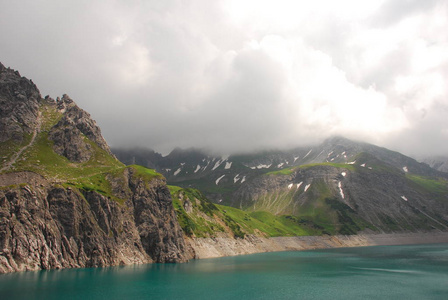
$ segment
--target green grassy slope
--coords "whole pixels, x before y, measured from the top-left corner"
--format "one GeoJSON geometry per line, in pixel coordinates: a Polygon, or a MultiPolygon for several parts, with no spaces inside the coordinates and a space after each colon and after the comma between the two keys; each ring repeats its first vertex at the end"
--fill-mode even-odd
{"type": "MultiPolygon", "coordinates": [[[[55,103],[42,102],[40,109],[41,115],[41,126],[40,131],[37,135],[34,143],[23,152],[9,171],[30,171],[35,172],[56,181],[62,181],[80,179],[116,169],[125,166],[108,153],[86,137],[83,137],[93,150],[94,155],[87,162],[79,163],[75,163],[71,162],[66,158],[56,153],[53,149],[53,142],[48,139],[49,130],[59,121],[62,115],[57,109],[55,103]]],[[[10,141],[0,144],[0,153],[14,153],[29,142],[31,138],[27,138],[20,145],[10,141]]]]}
{"type": "MultiPolygon", "coordinates": [[[[53,150],[53,143],[48,137],[49,132],[54,125],[61,119],[62,113],[57,110],[56,103],[52,102],[42,101],[40,108],[41,120],[40,130],[37,135],[33,143],[23,151],[11,168],[4,172],[13,172],[28,171],[37,173],[43,176],[52,182],[60,184],[63,186],[74,188],[80,191],[95,191],[120,203],[125,201],[123,195],[119,195],[112,189],[112,181],[116,182],[124,179],[125,169],[131,169],[133,176],[140,178],[148,183],[155,178],[163,178],[163,176],[153,170],[136,165],[126,166],[85,136],[83,136],[84,140],[90,145],[93,155],[88,161],[80,163],[72,162],[65,157],[58,154],[53,150]]],[[[0,153],[7,159],[11,157],[31,141],[31,135],[25,137],[24,141],[19,144],[12,141],[8,141],[0,144],[0,153]]]]}
{"type": "Polygon", "coordinates": [[[185,189],[174,186],[169,186],[172,194],[173,202],[178,218],[180,224],[184,231],[189,236],[202,237],[210,237],[226,235],[242,238],[247,234],[253,234],[261,236],[286,236],[309,235],[318,235],[323,233],[322,228],[318,226],[311,221],[287,215],[277,216],[269,212],[264,211],[248,212],[232,207],[214,204],[207,199],[202,193],[195,189],[185,189]]]}

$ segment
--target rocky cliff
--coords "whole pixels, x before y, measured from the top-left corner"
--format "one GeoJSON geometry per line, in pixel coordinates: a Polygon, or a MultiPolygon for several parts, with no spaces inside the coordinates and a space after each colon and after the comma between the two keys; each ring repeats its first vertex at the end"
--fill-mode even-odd
{"type": "Polygon", "coordinates": [[[182,262],[192,257],[191,250],[185,246],[182,233],[175,217],[169,192],[163,179],[154,179],[149,182],[143,178],[136,176],[134,168],[126,168],[120,175],[111,180],[116,188],[116,194],[125,197],[122,203],[105,196],[96,191],[90,191],[51,183],[36,173],[17,173],[0,175],[0,183],[3,187],[0,192],[0,272],[77,267],[93,267],[124,264],[158,262],[182,262]]]}
{"type": "Polygon", "coordinates": [[[36,86],[17,72],[0,64],[0,152],[3,162],[0,174],[0,273],[17,271],[77,267],[91,267],[150,262],[182,262],[194,257],[193,250],[185,242],[182,230],[177,221],[169,191],[163,176],[153,171],[137,166],[126,167],[113,156],[98,127],[87,112],[83,111],[66,94],[60,99],[42,98],[36,86]]]}
{"type": "Polygon", "coordinates": [[[4,142],[10,140],[17,142],[21,142],[26,134],[31,134],[37,125],[38,110],[41,97],[37,87],[29,80],[21,76],[18,72],[3,66],[0,62],[0,142],[4,142]]]}

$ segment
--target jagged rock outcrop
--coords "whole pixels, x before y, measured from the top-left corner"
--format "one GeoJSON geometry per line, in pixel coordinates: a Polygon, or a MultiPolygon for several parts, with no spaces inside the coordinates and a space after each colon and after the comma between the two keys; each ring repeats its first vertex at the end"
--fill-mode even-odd
{"type": "Polygon", "coordinates": [[[50,129],[49,137],[54,143],[54,149],[56,153],[66,157],[71,161],[76,162],[84,162],[89,160],[92,156],[94,152],[91,142],[93,142],[101,148],[111,155],[113,155],[101,134],[101,132],[95,121],[91,119],[90,114],[79,108],[75,103],[68,95],[64,94],[62,98],[57,100],[57,106],[59,111],[63,113],[63,116],[57,124],[50,129]]]}
{"type": "Polygon", "coordinates": [[[39,91],[32,81],[20,76],[19,72],[6,67],[0,63],[0,142],[4,142],[11,139],[17,142],[22,142],[26,134],[31,134],[36,126],[39,106],[39,102],[41,98],[39,91]]]}
{"type": "Polygon", "coordinates": [[[185,242],[182,230],[177,221],[170,194],[163,176],[150,170],[124,166],[113,156],[96,123],[66,95],[56,101],[48,97],[42,99],[36,86],[18,73],[0,64],[0,151],[3,155],[3,165],[0,171],[0,273],[29,270],[108,266],[112,265],[157,262],[183,262],[194,257],[193,250],[185,242]]]}

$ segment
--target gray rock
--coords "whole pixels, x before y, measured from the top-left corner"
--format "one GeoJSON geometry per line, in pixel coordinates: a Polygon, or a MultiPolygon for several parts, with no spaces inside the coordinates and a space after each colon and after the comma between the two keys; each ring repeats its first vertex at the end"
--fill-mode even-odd
{"type": "Polygon", "coordinates": [[[11,139],[17,142],[22,142],[26,134],[31,134],[35,128],[39,107],[39,102],[41,98],[39,91],[32,81],[20,76],[18,72],[3,66],[0,62],[0,143],[11,139]]]}
{"type": "Polygon", "coordinates": [[[95,151],[89,141],[93,141],[97,145],[108,153],[113,156],[112,152],[101,134],[101,131],[94,120],[91,119],[90,114],[79,108],[69,96],[63,95],[62,99],[57,101],[58,110],[63,113],[63,117],[61,119],[49,132],[49,137],[54,143],[54,148],[55,152],[66,157],[71,161],[76,162],[84,162],[89,160],[95,151]]]}
{"type": "MultiPolygon", "coordinates": [[[[195,256],[191,247],[185,244],[183,233],[177,221],[169,191],[164,178],[158,175],[153,178],[141,176],[132,168],[123,168],[117,163],[114,175],[105,175],[113,193],[87,188],[80,188],[61,182],[54,182],[40,174],[27,171],[13,172],[8,168],[1,171],[0,178],[0,273],[29,270],[91,267],[156,262],[183,262],[195,256]]],[[[66,95],[56,101],[48,97],[42,99],[36,86],[17,72],[0,65],[0,145],[5,153],[18,150],[8,147],[10,140],[17,146],[27,135],[34,134],[25,147],[21,144],[21,151],[34,142],[34,137],[39,133],[39,139],[47,135],[54,145],[54,151],[74,162],[86,162],[99,153],[114,158],[98,127],[87,112],[81,109],[66,95]],[[57,108],[62,117],[51,129],[45,128],[41,132],[39,106],[57,108]]]]}
{"type": "Polygon", "coordinates": [[[148,182],[134,176],[132,169],[128,169],[122,176],[117,178],[114,186],[120,186],[121,194],[130,196],[122,205],[94,191],[86,191],[54,185],[41,178],[40,184],[16,184],[0,191],[0,273],[29,270],[83,267],[97,267],[114,265],[159,262],[183,262],[194,257],[193,250],[185,244],[182,231],[176,220],[169,192],[164,180],[158,179],[148,182]]]}

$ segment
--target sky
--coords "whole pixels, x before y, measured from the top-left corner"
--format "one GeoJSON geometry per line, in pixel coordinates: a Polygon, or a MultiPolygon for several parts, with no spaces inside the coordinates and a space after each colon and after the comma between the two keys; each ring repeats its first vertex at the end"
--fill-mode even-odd
{"type": "Polygon", "coordinates": [[[44,96],[56,97],[67,94],[97,121],[107,142],[113,147],[148,147],[165,154],[176,147],[207,148],[224,154],[269,149],[280,149],[317,143],[330,136],[339,135],[389,148],[416,157],[435,155],[448,155],[448,0],[390,0],[368,1],[346,0],[216,0],[153,0],[76,0],[0,0],[0,62],[34,81],[44,96]]]}

